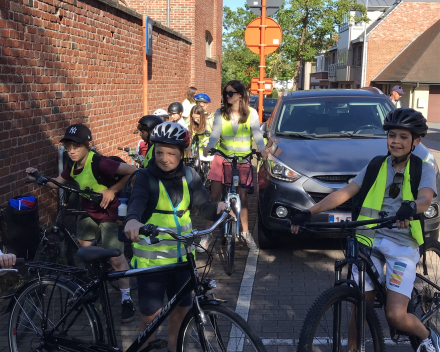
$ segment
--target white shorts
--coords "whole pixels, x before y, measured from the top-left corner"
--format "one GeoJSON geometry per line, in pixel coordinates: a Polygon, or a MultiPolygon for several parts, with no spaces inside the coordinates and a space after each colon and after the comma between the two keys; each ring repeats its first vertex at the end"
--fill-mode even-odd
{"type": "MultiPolygon", "coordinates": [[[[384,265],[386,264],[386,285],[387,289],[401,294],[411,298],[411,292],[412,292],[416,275],[416,266],[420,258],[419,249],[406,246],[401,246],[384,238],[374,239],[373,246],[373,251],[371,255],[371,258],[380,276],[381,282],[384,282],[384,265]],[[386,262],[382,260],[385,258],[379,258],[373,253],[377,251],[385,257],[386,262]]],[[[368,275],[365,275],[366,281],[365,290],[370,291],[374,290],[374,286],[368,275]]],[[[353,276],[355,281],[358,282],[358,268],[353,264],[353,276]]]]}

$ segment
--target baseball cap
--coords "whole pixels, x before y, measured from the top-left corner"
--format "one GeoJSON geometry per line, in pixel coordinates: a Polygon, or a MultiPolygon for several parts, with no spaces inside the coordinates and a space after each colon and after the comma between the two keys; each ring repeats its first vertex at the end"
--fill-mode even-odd
{"type": "Polygon", "coordinates": [[[392,89],[391,91],[396,91],[398,93],[403,94],[401,95],[406,94],[403,90],[403,88],[401,86],[395,85],[392,89]]]}
{"type": "Polygon", "coordinates": [[[70,126],[66,129],[66,130],[64,138],[59,142],[70,140],[78,143],[82,143],[87,142],[92,140],[92,137],[91,132],[88,127],[82,124],[75,124],[70,126]]]}

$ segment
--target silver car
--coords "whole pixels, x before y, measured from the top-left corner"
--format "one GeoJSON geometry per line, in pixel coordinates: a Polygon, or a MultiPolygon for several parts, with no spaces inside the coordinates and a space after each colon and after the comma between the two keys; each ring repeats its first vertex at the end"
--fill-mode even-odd
{"type": "MultiPolygon", "coordinates": [[[[353,179],[362,168],[368,164],[373,157],[387,154],[386,133],[381,126],[385,117],[394,107],[389,98],[376,88],[355,90],[315,90],[294,92],[280,97],[270,120],[261,127],[271,146],[268,160],[261,165],[258,172],[259,202],[259,211],[258,236],[260,248],[274,247],[281,236],[291,236],[290,232],[289,219],[299,211],[309,208],[329,194],[343,187],[353,179]]],[[[333,210],[312,216],[312,221],[338,221],[351,219],[352,202],[349,200],[333,210]]],[[[427,236],[438,238],[440,220],[439,215],[438,197],[434,197],[431,208],[425,213],[425,232],[427,236]]],[[[438,168],[434,158],[427,148],[420,143],[413,153],[435,166],[437,177],[437,188],[440,189],[440,180],[438,168]]],[[[339,236],[338,232],[328,229],[317,235],[329,237],[339,236]]]]}

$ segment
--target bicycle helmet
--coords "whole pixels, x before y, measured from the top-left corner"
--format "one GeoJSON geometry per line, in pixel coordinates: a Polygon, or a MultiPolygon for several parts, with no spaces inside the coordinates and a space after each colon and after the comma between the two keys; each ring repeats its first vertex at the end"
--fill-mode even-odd
{"type": "Polygon", "coordinates": [[[207,94],[201,93],[194,95],[194,98],[196,102],[212,103],[210,98],[207,94]]]}
{"type": "Polygon", "coordinates": [[[190,140],[190,136],[188,130],[178,123],[172,122],[165,122],[155,127],[150,137],[151,142],[156,143],[172,144],[186,148],[188,147],[190,140]]]}
{"type": "Polygon", "coordinates": [[[153,129],[158,125],[162,123],[163,123],[163,119],[161,117],[154,115],[144,115],[138,122],[138,130],[143,130],[149,132],[153,129]]]}
{"type": "Polygon", "coordinates": [[[156,110],[155,110],[153,114],[159,116],[168,117],[168,113],[163,109],[158,109],[156,110]]]}
{"type": "Polygon", "coordinates": [[[168,108],[168,113],[172,114],[177,113],[182,113],[184,109],[182,104],[179,102],[174,102],[170,104],[168,108]]]}
{"type": "Polygon", "coordinates": [[[420,112],[410,108],[400,108],[395,110],[388,113],[385,119],[383,125],[383,130],[388,131],[391,129],[404,129],[409,130],[412,134],[423,137],[426,135],[428,128],[425,117],[420,112]]]}

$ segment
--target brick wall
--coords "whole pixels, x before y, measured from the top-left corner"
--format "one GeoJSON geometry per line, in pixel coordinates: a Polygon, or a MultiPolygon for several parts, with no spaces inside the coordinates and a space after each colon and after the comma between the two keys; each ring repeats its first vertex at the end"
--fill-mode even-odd
{"type": "Polygon", "coordinates": [[[378,74],[413,40],[440,19],[440,2],[403,2],[385,19],[381,22],[379,26],[370,33],[368,45],[368,60],[366,86],[370,85],[370,81],[378,74]]]}
{"type": "MultiPolygon", "coordinates": [[[[142,24],[141,15],[110,0],[0,0],[0,205],[4,205],[10,197],[25,194],[30,191],[39,199],[42,224],[48,222],[56,206],[54,194],[42,188],[24,185],[25,167],[36,166],[43,173],[52,177],[57,175],[57,151],[66,127],[74,123],[84,122],[91,128],[95,145],[104,155],[118,155],[117,146],[136,146],[139,137],[132,133],[142,115],[142,24]]],[[[189,82],[189,65],[179,59],[190,54],[190,41],[157,25],[154,28],[153,57],[149,62],[149,110],[155,109],[180,95],[180,91],[187,87],[189,82]]]]}
{"type": "MultiPolygon", "coordinates": [[[[206,93],[211,97],[212,102],[208,107],[209,112],[213,112],[220,106],[221,98],[221,65],[223,0],[217,0],[207,1],[205,0],[170,0],[170,28],[182,34],[190,39],[192,43],[190,52],[181,56],[182,63],[187,61],[189,65],[188,71],[190,80],[185,82],[179,94],[173,94],[173,100],[168,100],[167,103],[175,100],[182,101],[186,98],[186,90],[191,85],[197,87],[199,93],[206,93]],[[209,31],[213,38],[211,60],[205,60],[206,49],[205,36],[205,31],[209,31]]],[[[167,22],[167,0],[127,0],[128,5],[140,13],[144,14],[165,25],[167,22]]]]}

